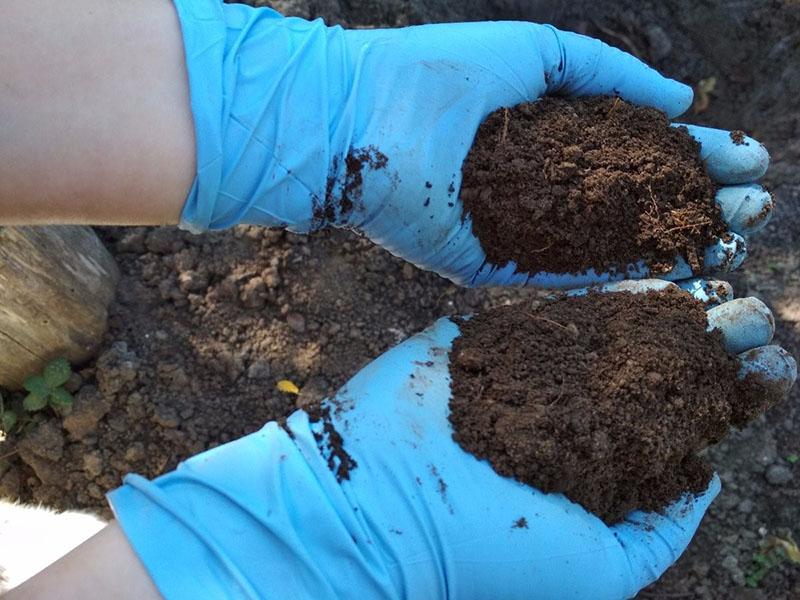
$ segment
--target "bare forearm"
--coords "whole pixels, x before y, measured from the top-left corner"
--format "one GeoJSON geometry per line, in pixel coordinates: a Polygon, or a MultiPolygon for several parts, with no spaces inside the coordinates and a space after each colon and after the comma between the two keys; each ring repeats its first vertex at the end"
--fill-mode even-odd
{"type": "Polygon", "coordinates": [[[3,3],[0,20],[0,224],[44,223],[137,224],[176,223],[195,174],[194,137],[179,21],[170,0],[73,0],[65,3],[52,0],[10,0],[3,3]]]}
{"type": "Polygon", "coordinates": [[[120,600],[159,600],[161,596],[116,522],[112,522],[96,535],[49,567],[6,595],[5,599],[12,600],[55,598],[63,600],[94,598],[114,598],[120,600]]]}

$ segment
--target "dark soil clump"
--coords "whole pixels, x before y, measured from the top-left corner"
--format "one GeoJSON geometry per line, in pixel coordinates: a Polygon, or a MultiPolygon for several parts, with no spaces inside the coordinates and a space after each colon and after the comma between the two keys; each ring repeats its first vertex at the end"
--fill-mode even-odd
{"type": "Polygon", "coordinates": [[[730,137],[735,145],[743,145],[746,143],[745,138],[745,133],[740,130],[735,130],[730,132],[730,137]]]}
{"type": "Polygon", "coordinates": [[[332,422],[330,406],[323,402],[308,408],[310,422],[322,422],[322,433],[314,433],[315,440],[320,449],[327,458],[328,467],[335,475],[339,484],[344,480],[349,480],[351,470],[357,468],[357,463],[347,452],[344,447],[344,441],[341,435],[336,429],[332,422]]]}
{"type": "Polygon", "coordinates": [[[707,333],[707,318],[701,304],[680,291],[667,291],[636,295],[624,293],[565,298],[533,308],[525,303],[493,309],[461,324],[462,335],[455,340],[451,357],[452,393],[450,408],[455,440],[468,452],[488,460],[499,474],[512,477],[546,492],[562,492],[609,523],[617,522],[633,509],[661,510],[686,491],[699,492],[707,487],[711,474],[710,466],[695,453],[725,437],[731,425],[742,426],[777,399],[758,382],[737,380],[738,360],[724,350],[720,332],[707,333]]]}
{"type": "Polygon", "coordinates": [[[491,262],[502,266],[513,260],[521,272],[576,273],[592,268],[599,272],[621,270],[642,259],[654,274],[667,273],[674,265],[674,258],[682,255],[696,272],[702,269],[705,249],[727,232],[714,198],[716,190],[699,155],[699,146],[684,129],[671,127],[665,115],[657,110],[634,106],[616,98],[596,97],[584,99],[549,98],[492,113],[483,123],[463,167],[462,198],[465,218],[471,216],[473,229],[491,262]]]}

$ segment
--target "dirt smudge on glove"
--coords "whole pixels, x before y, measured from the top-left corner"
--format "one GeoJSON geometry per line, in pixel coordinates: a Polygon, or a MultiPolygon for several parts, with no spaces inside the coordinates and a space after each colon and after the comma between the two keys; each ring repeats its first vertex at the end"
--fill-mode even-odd
{"type": "Polygon", "coordinates": [[[352,148],[341,162],[337,155],[332,159],[331,172],[327,180],[326,191],[324,202],[318,200],[314,202],[313,214],[317,230],[329,224],[345,224],[355,208],[363,210],[364,206],[362,200],[364,177],[364,172],[366,168],[376,171],[386,169],[389,161],[388,157],[373,145],[362,148],[352,148]]]}
{"type": "Polygon", "coordinates": [[[642,259],[654,275],[670,271],[677,256],[684,257],[695,272],[702,271],[705,249],[726,234],[727,227],[714,200],[717,187],[711,180],[699,155],[699,145],[684,128],[671,127],[665,115],[654,109],[634,106],[618,98],[601,97],[571,99],[549,98],[492,113],[482,124],[463,167],[462,196],[464,218],[472,218],[472,227],[491,263],[502,266],[514,260],[520,272],[580,273],[592,268],[599,272],[620,271],[642,259]]]}
{"type": "Polygon", "coordinates": [[[357,463],[344,448],[344,440],[334,425],[331,413],[331,408],[325,401],[308,408],[309,421],[313,423],[322,422],[322,433],[314,432],[314,437],[320,450],[326,458],[328,467],[334,474],[339,483],[350,478],[350,472],[357,467],[357,463]]]}

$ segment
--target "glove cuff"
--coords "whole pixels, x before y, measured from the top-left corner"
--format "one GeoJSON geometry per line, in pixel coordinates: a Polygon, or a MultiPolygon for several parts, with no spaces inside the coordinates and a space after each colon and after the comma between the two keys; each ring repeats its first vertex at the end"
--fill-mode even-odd
{"type": "Polygon", "coordinates": [[[351,66],[342,28],[328,28],[321,20],[311,22],[296,18],[284,18],[274,10],[237,4],[223,4],[218,0],[174,0],[182,28],[196,141],[197,175],[181,215],[181,227],[194,232],[222,229],[242,223],[285,228],[301,234],[330,224],[344,223],[340,204],[329,201],[339,190],[338,172],[345,169],[346,157],[336,155],[337,149],[347,147],[348,128],[348,76],[351,66]]]}
{"type": "Polygon", "coordinates": [[[348,502],[315,441],[313,428],[304,412],[297,411],[286,424],[292,435],[273,422],[257,432],[184,461],[175,471],[150,482],[137,475],[126,476],[124,486],[108,494],[111,505],[126,536],[165,598],[339,598],[348,597],[381,598],[393,597],[391,582],[376,549],[369,545],[357,512],[348,502]]]}

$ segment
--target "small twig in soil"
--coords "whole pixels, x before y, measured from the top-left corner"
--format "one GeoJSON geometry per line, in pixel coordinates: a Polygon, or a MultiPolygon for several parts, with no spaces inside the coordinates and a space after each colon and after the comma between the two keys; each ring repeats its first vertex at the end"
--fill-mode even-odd
{"type": "Polygon", "coordinates": [[[505,108],[503,112],[504,123],[503,128],[501,135],[500,143],[503,144],[505,143],[507,139],[509,126],[510,122],[510,113],[509,109],[505,108]]]}
{"type": "Polygon", "coordinates": [[[550,406],[557,404],[561,399],[563,397],[565,385],[563,381],[560,387],[559,393],[555,400],[554,400],[547,405],[550,406]]]}
{"type": "Polygon", "coordinates": [[[629,52],[638,58],[643,60],[646,58],[641,51],[628,36],[620,32],[615,31],[603,25],[598,21],[593,19],[592,22],[602,33],[620,40],[628,48],[629,52]]]}
{"type": "Polygon", "coordinates": [[[0,456],[0,460],[5,460],[3,459],[9,458],[17,454],[18,454],[18,449],[14,449],[14,450],[8,453],[1,455],[0,456]]]}
{"type": "Polygon", "coordinates": [[[532,314],[533,313],[528,313],[530,317],[534,319],[535,320],[543,321],[563,329],[568,329],[568,327],[552,320],[532,314]]]}
{"type": "Polygon", "coordinates": [[[699,227],[705,225],[711,224],[711,220],[705,220],[699,222],[685,225],[671,228],[664,231],[664,233],[670,233],[674,231],[699,227]]]}
{"type": "Polygon", "coordinates": [[[621,102],[621,98],[617,97],[614,102],[611,108],[608,112],[607,114],[607,118],[615,111],[620,104],[621,102]]]}
{"type": "Polygon", "coordinates": [[[532,250],[531,253],[540,253],[545,251],[551,247],[552,247],[553,243],[552,241],[551,243],[544,247],[540,249],[532,250]]]}

